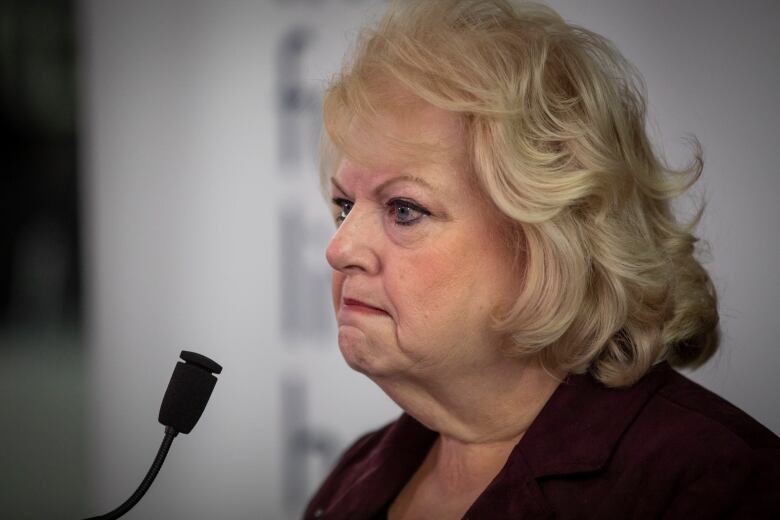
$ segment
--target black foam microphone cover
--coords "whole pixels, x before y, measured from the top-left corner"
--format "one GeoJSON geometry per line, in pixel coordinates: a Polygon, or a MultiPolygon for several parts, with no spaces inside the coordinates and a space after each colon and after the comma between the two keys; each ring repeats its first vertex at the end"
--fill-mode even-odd
{"type": "Polygon", "coordinates": [[[170,426],[180,433],[188,434],[193,428],[202,414],[218,379],[212,374],[218,374],[222,371],[222,367],[212,360],[200,354],[182,350],[180,357],[185,361],[177,363],[162,402],[159,414],[159,422],[166,426],[170,426]]]}

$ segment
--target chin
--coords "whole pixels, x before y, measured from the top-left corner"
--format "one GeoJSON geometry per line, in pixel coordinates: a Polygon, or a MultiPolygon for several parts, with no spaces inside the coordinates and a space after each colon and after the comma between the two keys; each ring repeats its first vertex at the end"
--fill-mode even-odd
{"type": "Polygon", "coordinates": [[[340,351],[345,361],[350,368],[371,378],[391,375],[393,371],[384,354],[383,356],[383,349],[377,346],[374,342],[370,341],[361,330],[350,327],[342,327],[339,331],[339,335],[338,342],[340,351]]]}

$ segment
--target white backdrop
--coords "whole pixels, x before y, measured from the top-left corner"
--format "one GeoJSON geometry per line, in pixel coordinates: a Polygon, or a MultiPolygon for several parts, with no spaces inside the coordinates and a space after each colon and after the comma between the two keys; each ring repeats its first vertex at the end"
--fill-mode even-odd
{"type": "MultiPolygon", "coordinates": [[[[92,483],[94,512],[109,510],[126,498],[148,468],[163,434],[155,415],[180,349],[195,350],[225,365],[209,406],[193,433],[178,437],[155,486],[128,518],[294,518],[336,454],[360,433],[392,419],[399,410],[366,379],[346,369],[338,355],[329,305],[328,271],[323,252],[332,224],[319,194],[314,156],[319,128],[319,94],[362,22],[379,11],[384,2],[364,0],[192,1],[81,1],[83,167],[86,173],[83,187],[91,383],[92,483]]],[[[648,85],[651,113],[659,142],[674,162],[686,159],[681,137],[693,132],[705,146],[704,186],[709,204],[702,230],[713,249],[712,272],[721,293],[724,335],[722,354],[693,377],[740,406],[776,432],[780,432],[776,377],[780,356],[772,328],[780,297],[778,236],[780,178],[773,152],[778,148],[778,37],[774,25],[779,13],[773,2],[655,2],[604,0],[551,2],[566,18],[608,36],[642,70],[648,85]]]]}

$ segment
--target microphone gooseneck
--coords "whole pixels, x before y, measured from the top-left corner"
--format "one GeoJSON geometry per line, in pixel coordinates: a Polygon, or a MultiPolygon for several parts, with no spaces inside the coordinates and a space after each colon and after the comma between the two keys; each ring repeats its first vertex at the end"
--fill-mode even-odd
{"type": "Polygon", "coordinates": [[[162,402],[159,415],[159,422],[165,426],[165,436],[152,465],[136,491],[122,504],[110,512],[100,516],[91,517],[85,520],[114,520],[119,518],[137,504],[151,486],[165,460],[174,438],[180,433],[189,433],[193,428],[202,414],[218,379],[212,374],[220,374],[223,368],[212,360],[200,354],[188,351],[181,351],[180,358],[185,361],[177,363],[162,402]]]}
{"type": "Polygon", "coordinates": [[[163,464],[174,439],[178,433],[172,427],[166,427],[164,438],[153,463],[140,485],[132,495],[122,504],[110,512],[103,515],[92,517],[85,520],[114,520],[120,518],[137,504],[150,487],[163,464]]]}

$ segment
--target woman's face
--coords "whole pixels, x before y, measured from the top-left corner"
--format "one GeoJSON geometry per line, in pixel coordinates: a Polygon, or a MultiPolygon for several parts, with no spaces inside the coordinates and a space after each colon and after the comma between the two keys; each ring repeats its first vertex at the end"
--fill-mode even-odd
{"type": "Polygon", "coordinates": [[[478,194],[468,177],[465,143],[455,115],[426,105],[407,117],[386,117],[381,124],[392,131],[452,150],[446,159],[401,165],[388,142],[380,136],[360,140],[367,143],[360,152],[370,158],[371,168],[344,159],[331,180],[332,212],[338,227],[325,252],[333,271],[332,288],[340,349],[349,366],[372,377],[414,377],[447,376],[501,361],[502,338],[491,330],[491,320],[497,306],[511,305],[519,287],[519,277],[501,227],[506,225],[495,207],[478,194]]]}

